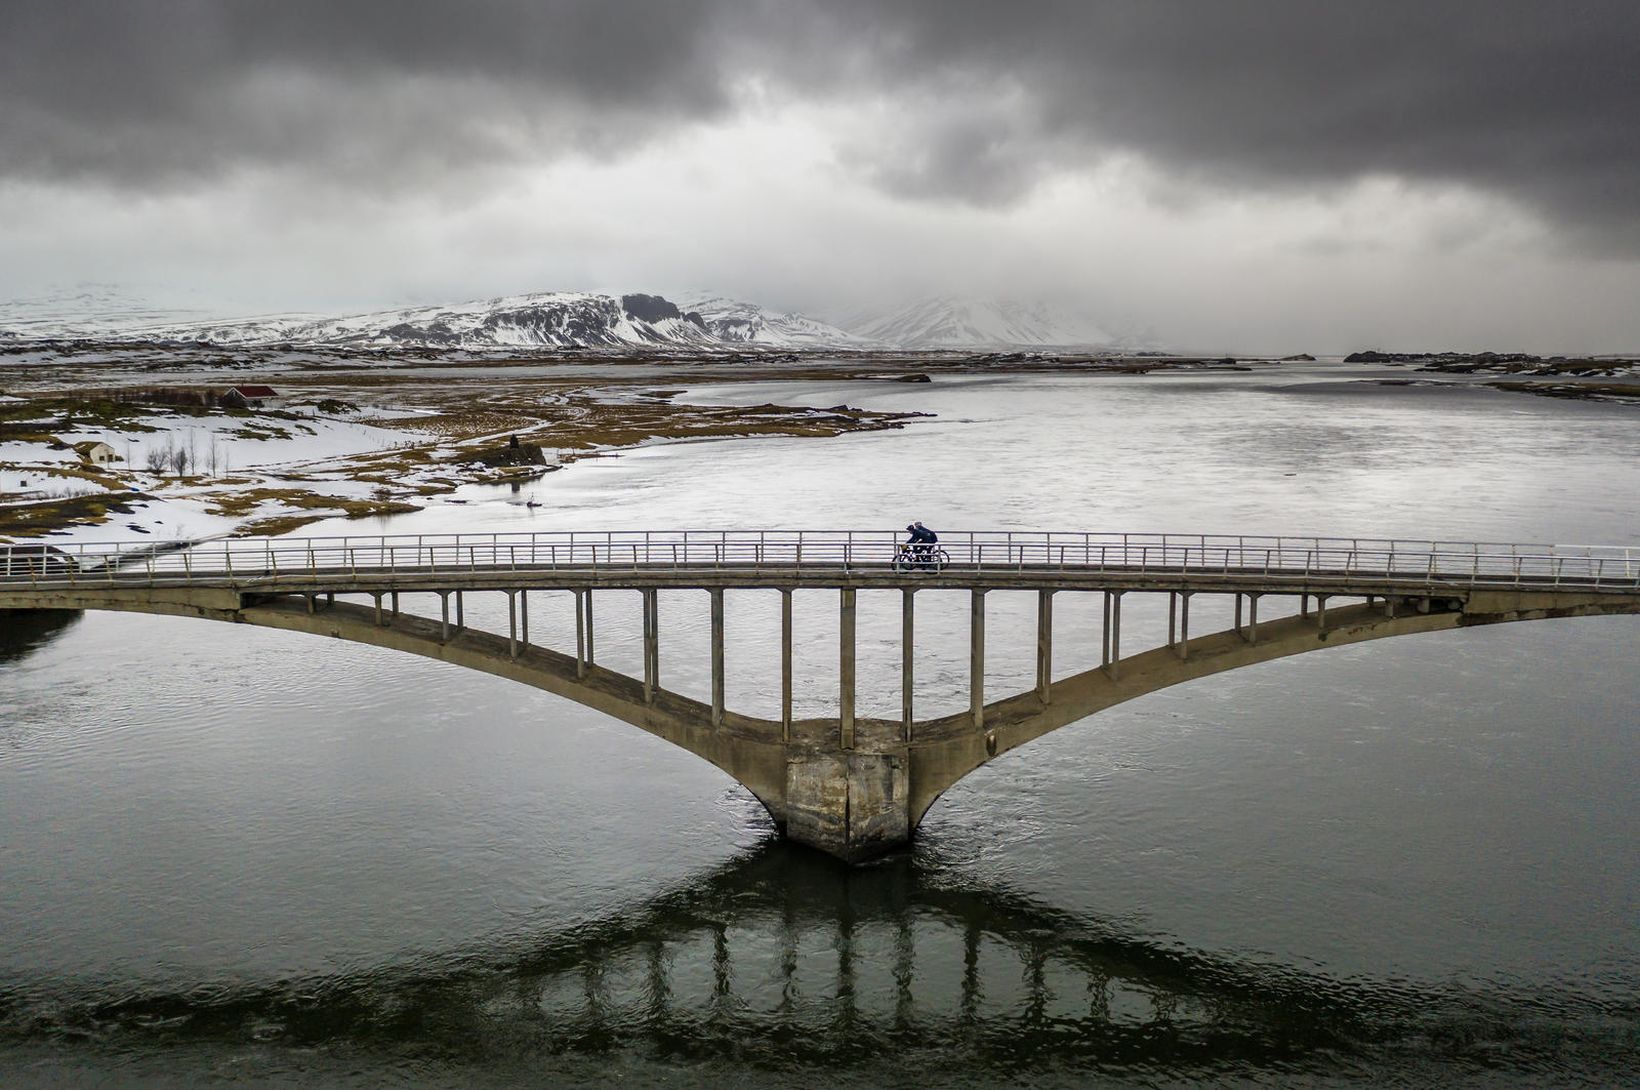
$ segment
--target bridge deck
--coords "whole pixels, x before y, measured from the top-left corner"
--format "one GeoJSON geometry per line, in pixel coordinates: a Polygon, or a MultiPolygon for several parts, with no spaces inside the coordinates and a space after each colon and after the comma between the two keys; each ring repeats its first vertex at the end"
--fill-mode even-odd
{"type": "Polygon", "coordinates": [[[899,534],[888,532],[738,531],[630,532],[238,539],[200,543],[19,544],[0,547],[0,598],[10,588],[46,589],[88,586],[230,588],[252,593],[580,588],[851,587],[1086,589],[1355,594],[1441,594],[1476,588],[1634,592],[1640,589],[1640,548],[1314,538],[1064,533],[962,532],[943,536],[941,566],[907,565],[899,553],[899,534]]]}

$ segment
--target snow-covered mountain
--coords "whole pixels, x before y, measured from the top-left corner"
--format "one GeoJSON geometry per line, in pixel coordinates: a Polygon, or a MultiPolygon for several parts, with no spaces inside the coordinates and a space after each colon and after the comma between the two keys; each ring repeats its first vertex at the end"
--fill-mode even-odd
{"type": "Polygon", "coordinates": [[[729,350],[973,350],[1106,346],[1120,341],[1092,323],[1036,305],[953,297],[935,298],[834,326],[800,314],[768,311],[757,304],[706,293],[682,293],[679,303],[659,295],[574,292],[529,293],[454,304],[372,312],[343,317],[289,314],[233,319],[205,318],[136,305],[116,292],[88,291],[65,297],[0,304],[0,338],[109,337],[158,343],[180,342],[243,347],[282,345],[337,349],[415,347],[462,351],[574,347],[615,350],[644,348],[710,352],[729,350]]]}
{"type": "Polygon", "coordinates": [[[286,316],[195,324],[176,328],[145,330],[148,337],[242,345],[278,343],[363,347],[420,346],[465,349],[548,347],[717,346],[718,340],[698,315],[684,312],[663,297],[643,294],[616,296],[577,292],[523,294],[455,304],[368,313],[341,318],[286,316]]]}
{"type": "Polygon", "coordinates": [[[1045,305],[944,296],[919,301],[884,313],[863,316],[849,325],[861,337],[907,349],[952,349],[1107,346],[1118,339],[1084,318],[1053,310],[1045,305]]]}
{"type": "Polygon", "coordinates": [[[18,337],[57,336],[101,337],[136,328],[197,321],[209,312],[157,305],[130,292],[120,285],[104,283],[82,283],[69,286],[59,286],[24,298],[0,299],[0,333],[8,332],[18,337]]]}
{"type": "Polygon", "coordinates": [[[697,294],[684,296],[680,306],[687,311],[699,314],[706,326],[721,340],[727,342],[795,348],[830,349],[856,347],[882,347],[842,329],[796,313],[769,312],[757,304],[712,295],[697,294]]]}
{"type": "Polygon", "coordinates": [[[866,347],[868,343],[845,331],[796,314],[766,312],[758,305],[715,296],[695,297],[681,306],[662,296],[645,294],[610,295],[580,292],[527,293],[456,304],[374,312],[338,318],[303,315],[279,315],[233,320],[192,322],[136,329],[126,325],[121,332],[140,339],[247,346],[285,344],[312,346],[383,348],[403,346],[477,350],[539,347],[736,349],[817,349],[866,347]]]}

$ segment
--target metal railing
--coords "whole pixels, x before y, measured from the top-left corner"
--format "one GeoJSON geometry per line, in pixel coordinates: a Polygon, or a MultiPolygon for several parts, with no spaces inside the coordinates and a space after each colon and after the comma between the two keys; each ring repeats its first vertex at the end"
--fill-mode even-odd
{"type": "MultiPolygon", "coordinates": [[[[43,584],[194,585],[228,586],[341,576],[567,571],[598,572],[680,570],[847,572],[891,568],[903,534],[897,531],[568,531],[551,533],[228,539],[196,544],[135,542],[0,545],[0,587],[43,584]]],[[[943,533],[938,544],[950,557],[946,575],[1018,572],[1220,574],[1288,581],[1308,577],[1370,585],[1375,582],[1640,591],[1640,548],[1468,542],[1206,535],[983,531],[943,533]]]]}

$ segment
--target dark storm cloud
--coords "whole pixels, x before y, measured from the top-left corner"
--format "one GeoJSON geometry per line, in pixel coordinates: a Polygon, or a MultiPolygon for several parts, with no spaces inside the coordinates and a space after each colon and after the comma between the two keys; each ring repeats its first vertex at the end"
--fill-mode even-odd
{"type": "Polygon", "coordinates": [[[19,176],[90,178],[143,185],[263,163],[312,167],[361,177],[430,163],[454,166],[484,158],[606,147],[682,120],[711,116],[725,107],[706,32],[710,14],[704,0],[649,3],[464,0],[459,3],[416,3],[409,0],[23,0],[0,6],[0,171],[19,176]]]}
{"type": "Polygon", "coordinates": [[[1093,0],[688,0],[555,2],[165,2],[8,3],[0,14],[0,172],[146,183],[264,163],[304,165],[358,180],[578,149],[609,149],[733,110],[735,82],[757,76],[776,91],[823,101],[887,97],[899,119],[845,148],[847,160],[880,186],[902,195],[1005,205],[1052,172],[1077,169],[1115,151],[1139,154],[1178,179],[1211,187],[1316,187],[1376,174],[1471,186],[1526,202],[1588,244],[1640,253],[1640,3],[1513,0],[1392,2],[1093,0]]]}
{"type": "Polygon", "coordinates": [[[1466,184],[1522,200],[1606,243],[1640,250],[1640,5],[1630,0],[1553,3],[1513,0],[1328,3],[1306,0],[1222,2],[1040,0],[1024,5],[973,0],[906,0],[888,5],[838,0],[822,7],[838,40],[869,43],[873,69],[884,79],[930,88],[934,121],[891,171],[899,184],[986,202],[1025,190],[1047,168],[1084,153],[1134,151],[1189,179],[1223,185],[1312,185],[1378,174],[1466,184]],[[974,134],[953,107],[953,86],[965,81],[979,107],[1011,94],[1013,106],[994,123],[995,143],[973,154],[974,134]],[[1038,157],[985,154],[1008,145],[1036,149],[1038,157]]]}

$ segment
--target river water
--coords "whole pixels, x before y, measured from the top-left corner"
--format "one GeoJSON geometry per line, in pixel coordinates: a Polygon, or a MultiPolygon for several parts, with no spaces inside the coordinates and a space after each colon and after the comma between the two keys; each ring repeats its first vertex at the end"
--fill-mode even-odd
{"type": "MultiPolygon", "coordinates": [[[[225,1084],[258,1086],[801,1085],[1620,1085],[1640,1070],[1640,719],[1639,617],[1546,621],[1387,640],[1249,668],[1151,695],[1058,732],[979,770],[934,806],[910,852],[854,871],[778,841],[758,803],[713,768],[633,729],[529,688],[389,651],[177,619],[94,614],[7,626],[0,638],[0,1086],[225,1084]]],[[[1457,388],[1382,386],[1361,370],[1326,364],[1246,374],[976,378],[692,388],[688,400],[838,404],[935,413],[898,432],[660,446],[578,463],[517,493],[487,489],[384,524],[313,527],[310,533],[611,528],[893,528],[916,516],[936,528],[1236,532],[1608,544],[1640,541],[1640,418],[1632,408],[1457,388]]],[[[778,708],[777,595],[729,595],[729,706],[761,715],[778,708]]],[[[919,711],[935,715],[966,703],[966,599],[930,591],[919,598],[919,711]]],[[[898,708],[898,597],[861,593],[862,712],[893,715],[898,708]]],[[[798,594],[799,714],[825,714],[835,688],[835,596],[798,594]]],[[[700,697],[707,685],[705,594],[662,594],[663,684],[700,697]]],[[[1029,687],[1035,599],[992,594],[987,692],[1029,687]]],[[[599,601],[599,661],[637,671],[638,596],[610,593],[599,601]]],[[[1056,608],[1058,673],[1098,661],[1094,605],[1064,594],[1056,608]]],[[[531,634],[562,647],[573,616],[568,597],[537,596],[531,634]]],[[[1158,620],[1139,611],[1123,627],[1128,652],[1158,620]]],[[[502,604],[472,600],[469,622],[496,621],[502,604]]]]}

